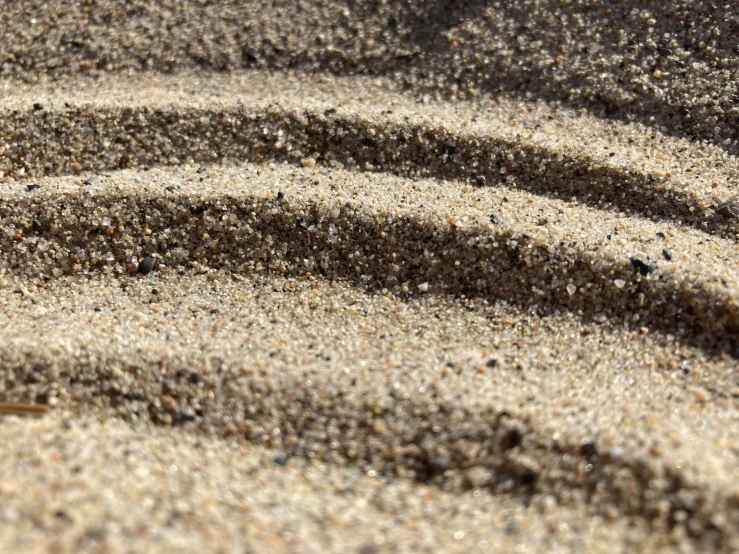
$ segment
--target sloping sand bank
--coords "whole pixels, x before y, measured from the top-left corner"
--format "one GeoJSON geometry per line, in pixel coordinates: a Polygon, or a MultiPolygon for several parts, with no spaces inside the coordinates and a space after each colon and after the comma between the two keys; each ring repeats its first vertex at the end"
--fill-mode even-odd
{"type": "Polygon", "coordinates": [[[352,9],[338,2],[311,2],[299,8],[251,4],[90,2],[88,7],[50,2],[5,10],[0,114],[0,400],[50,406],[40,420],[1,415],[0,548],[3,552],[454,552],[735,551],[739,549],[739,265],[733,108],[718,108],[733,86],[724,79],[739,57],[725,47],[726,19],[679,5],[647,11],[520,2],[508,8],[477,1],[455,9],[442,2],[352,9]],[[522,73],[564,28],[571,33],[559,42],[562,72],[544,70],[526,80],[522,73]],[[651,55],[662,64],[650,71],[651,88],[618,78],[624,58],[642,69],[651,55]],[[691,48],[694,33],[664,35],[681,16],[706,35],[691,48]],[[698,81],[716,93],[710,107],[690,96],[698,81]]]}

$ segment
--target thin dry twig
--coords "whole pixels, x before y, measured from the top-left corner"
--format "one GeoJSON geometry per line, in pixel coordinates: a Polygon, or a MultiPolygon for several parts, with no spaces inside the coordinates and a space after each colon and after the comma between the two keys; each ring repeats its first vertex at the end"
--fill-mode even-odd
{"type": "Polygon", "coordinates": [[[48,405],[11,402],[0,402],[0,414],[34,417],[38,417],[44,415],[50,410],[48,405]]]}

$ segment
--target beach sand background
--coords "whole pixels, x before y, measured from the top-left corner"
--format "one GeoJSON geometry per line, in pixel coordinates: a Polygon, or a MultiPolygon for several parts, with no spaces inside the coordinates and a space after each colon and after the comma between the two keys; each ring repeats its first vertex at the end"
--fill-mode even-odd
{"type": "Polygon", "coordinates": [[[739,7],[691,1],[352,2],[70,1],[3,2],[0,23],[0,401],[48,406],[41,418],[0,415],[0,552],[672,552],[739,551],[739,275],[737,177],[739,7]]]}

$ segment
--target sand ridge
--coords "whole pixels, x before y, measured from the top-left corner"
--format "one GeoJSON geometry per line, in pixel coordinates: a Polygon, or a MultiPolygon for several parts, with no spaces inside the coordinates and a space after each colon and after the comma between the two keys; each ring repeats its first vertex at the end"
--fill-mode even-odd
{"type": "Polygon", "coordinates": [[[737,330],[739,326],[735,186],[739,163],[735,157],[730,8],[721,20],[707,6],[676,2],[655,6],[468,2],[461,6],[441,1],[350,6],[335,0],[291,5],[223,2],[123,3],[113,0],[72,5],[56,2],[5,11],[0,91],[0,401],[33,403],[50,408],[38,421],[3,415],[1,548],[11,552],[286,551],[387,552],[526,551],[736,551],[739,547],[737,330]]]}

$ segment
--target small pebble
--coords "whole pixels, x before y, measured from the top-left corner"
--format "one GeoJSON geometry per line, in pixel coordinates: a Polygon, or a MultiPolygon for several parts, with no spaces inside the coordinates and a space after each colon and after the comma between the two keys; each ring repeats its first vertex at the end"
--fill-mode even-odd
{"type": "Polygon", "coordinates": [[[654,265],[646,263],[639,259],[634,257],[629,260],[636,271],[637,269],[642,276],[646,276],[654,271],[654,265]]]}
{"type": "Polygon", "coordinates": [[[429,458],[427,463],[430,470],[434,473],[442,473],[449,469],[451,461],[451,456],[447,453],[443,453],[429,458]]]}
{"type": "Polygon", "coordinates": [[[716,208],[716,212],[726,218],[732,218],[734,219],[739,218],[739,202],[735,198],[731,198],[731,199],[725,202],[716,208]]]}
{"type": "Polygon", "coordinates": [[[153,271],[157,263],[157,259],[153,257],[146,257],[139,263],[138,268],[138,272],[145,275],[153,271]]]}
{"type": "Polygon", "coordinates": [[[171,414],[177,412],[177,404],[175,400],[170,396],[166,395],[161,398],[162,407],[167,413],[171,414]]]}
{"type": "Polygon", "coordinates": [[[286,465],[289,458],[288,454],[284,452],[278,452],[273,458],[273,463],[279,466],[284,466],[286,465]]]}

